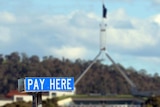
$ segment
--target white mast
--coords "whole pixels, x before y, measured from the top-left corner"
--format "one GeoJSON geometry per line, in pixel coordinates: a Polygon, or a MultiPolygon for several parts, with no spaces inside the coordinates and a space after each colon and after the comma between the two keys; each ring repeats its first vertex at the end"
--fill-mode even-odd
{"type": "Polygon", "coordinates": [[[96,62],[98,58],[98,57],[103,53],[101,52],[106,50],[106,27],[105,20],[107,12],[107,10],[103,2],[105,1],[102,0],[102,12],[103,10],[102,15],[102,21],[100,25],[100,50],[96,57],[94,58],[92,62],[84,71],[77,79],[75,82],[75,87],[84,76],[93,65],[95,62],[96,64],[96,62]]]}
{"type": "Polygon", "coordinates": [[[114,61],[109,55],[106,51],[106,29],[107,23],[106,25],[105,21],[107,17],[107,9],[104,4],[103,2],[105,1],[102,0],[102,11],[103,9],[102,17],[102,21],[100,25],[100,50],[96,57],[95,57],[91,63],[79,77],[77,80],[76,80],[74,85],[76,86],[79,82],[84,76],[93,65],[95,63],[96,63],[97,60],[100,55],[104,53],[101,52],[104,52],[106,56],[112,63],[115,67],[115,69],[117,69],[128,83],[131,85],[132,89],[137,92],[135,89],[136,89],[136,85],[131,81],[125,73],[114,61]]]}
{"type": "Polygon", "coordinates": [[[105,23],[107,13],[107,9],[104,4],[102,0],[102,12],[103,10],[102,17],[102,22],[100,24],[100,50],[105,51],[106,49],[106,25],[107,27],[106,21],[105,23]]]}

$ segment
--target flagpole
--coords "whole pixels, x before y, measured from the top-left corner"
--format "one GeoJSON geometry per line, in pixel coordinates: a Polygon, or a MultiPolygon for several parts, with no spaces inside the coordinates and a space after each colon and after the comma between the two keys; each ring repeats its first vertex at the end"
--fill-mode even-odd
{"type": "Polygon", "coordinates": [[[102,0],[102,4],[104,4],[104,0],[102,0]]]}

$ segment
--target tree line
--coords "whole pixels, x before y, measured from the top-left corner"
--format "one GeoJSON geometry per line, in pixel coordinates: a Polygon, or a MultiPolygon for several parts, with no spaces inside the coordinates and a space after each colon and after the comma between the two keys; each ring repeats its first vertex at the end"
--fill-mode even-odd
{"type": "MultiPolygon", "coordinates": [[[[0,91],[0,95],[4,95],[10,91],[10,90],[14,90],[17,89],[18,85],[17,81],[19,78],[30,77],[74,77],[75,79],[76,80],[88,66],[91,62],[91,60],[86,61],[81,59],[72,60],[65,58],[64,57],[60,59],[52,56],[44,56],[43,58],[39,58],[37,55],[33,55],[29,57],[24,53],[12,52],[11,54],[7,55],[0,54],[0,85],[1,83],[0,91]]],[[[130,92],[130,86],[127,82],[118,71],[115,70],[113,65],[103,65],[99,59],[91,68],[87,73],[80,81],[77,85],[76,87],[76,91],[78,94],[82,94],[99,93],[104,95],[111,94],[129,94],[130,92]]],[[[137,86],[141,90],[158,90],[160,86],[160,78],[158,74],[157,72],[154,76],[153,76],[146,73],[148,72],[143,69],[137,72],[133,67],[125,68],[120,64],[117,64],[120,68],[124,70],[126,74],[137,86]]]]}

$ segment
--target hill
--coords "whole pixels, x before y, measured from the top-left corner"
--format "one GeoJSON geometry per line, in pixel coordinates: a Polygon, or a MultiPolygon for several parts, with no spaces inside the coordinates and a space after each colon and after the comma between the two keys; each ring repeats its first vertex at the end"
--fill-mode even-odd
{"type": "MultiPolygon", "coordinates": [[[[88,66],[91,62],[92,61],[87,61],[79,59],[72,61],[68,59],[63,58],[61,59],[55,58],[52,56],[46,56],[41,59],[36,55],[29,57],[24,53],[20,54],[18,52],[14,52],[9,55],[0,55],[0,85],[1,83],[0,91],[0,95],[4,95],[5,94],[11,90],[17,89],[17,80],[20,78],[37,76],[36,77],[75,77],[75,81],[88,66]]],[[[78,94],[82,94],[99,93],[104,95],[111,94],[129,94],[130,86],[127,82],[121,75],[119,72],[114,69],[113,65],[106,65],[102,64],[99,60],[94,65],[87,73],[77,85],[76,88],[78,94]]],[[[116,64],[124,70],[127,75],[137,86],[141,90],[158,90],[160,86],[160,78],[157,73],[153,76],[147,74],[145,70],[137,71],[133,68],[132,67],[128,68],[124,68],[121,64],[116,64]]]]}

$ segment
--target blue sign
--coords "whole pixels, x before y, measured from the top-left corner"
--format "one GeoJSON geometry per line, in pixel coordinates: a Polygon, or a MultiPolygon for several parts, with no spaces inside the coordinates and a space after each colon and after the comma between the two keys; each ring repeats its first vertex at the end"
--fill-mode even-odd
{"type": "Polygon", "coordinates": [[[72,77],[26,77],[24,81],[25,87],[25,92],[37,92],[52,91],[73,91],[74,89],[74,78],[72,77]]]}

